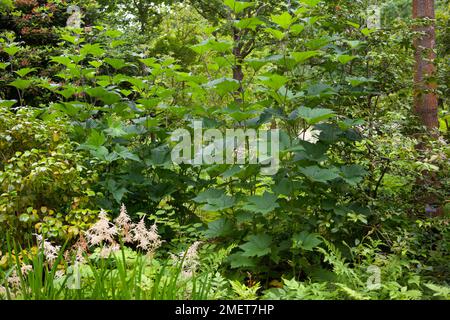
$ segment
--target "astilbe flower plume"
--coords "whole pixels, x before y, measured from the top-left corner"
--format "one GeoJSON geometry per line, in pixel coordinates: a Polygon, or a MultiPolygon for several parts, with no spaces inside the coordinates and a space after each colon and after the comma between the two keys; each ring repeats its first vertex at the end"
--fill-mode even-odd
{"type": "Polygon", "coordinates": [[[184,252],[182,252],[177,255],[171,254],[172,258],[178,265],[183,259],[182,266],[182,273],[183,277],[188,278],[193,276],[197,269],[200,264],[199,257],[198,249],[202,243],[201,241],[196,241],[184,252]]]}
{"type": "Polygon", "coordinates": [[[126,208],[124,204],[122,204],[119,216],[115,219],[115,224],[120,231],[122,237],[122,241],[125,243],[131,243],[133,240],[132,236],[131,231],[134,226],[127,212],[126,208]]]}
{"type": "Polygon", "coordinates": [[[36,237],[39,250],[43,249],[43,253],[46,260],[51,264],[55,261],[61,248],[60,246],[53,245],[49,242],[44,239],[42,235],[35,234],[36,237]]]}
{"type": "Polygon", "coordinates": [[[117,227],[109,221],[106,211],[102,209],[99,215],[99,219],[86,233],[87,240],[90,246],[94,246],[107,243],[111,244],[115,244],[114,238],[117,234],[117,227]]]}
{"type": "Polygon", "coordinates": [[[75,252],[76,253],[75,258],[75,262],[82,263],[86,262],[85,261],[84,254],[87,253],[88,253],[89,247],[88,243],[87,243],[86,239],[83,234],[80,234],[79,238],[73,247],[73,249],[75,252]]]}
{"type": "Polygon", "coordinates": [[[21,272],[23,276],[27,276],[29,272],[31,272],[33,270],[33,266],[31,265],[22,265],[21,270],[21,272]]]}
{"type": "Polygon", "coordinates": [[[119,244],[115,243],[108,246],[103,247],[100,252],[100,256],[103,258],[108,258],[111,254],[120,250],[120,248],[119,244]]]}
{"type": "Polygon", "coordinates": [[[21,281],[19,276],[16,271],[17,270],[13,270],[13,272],[8,276],[7,281],[8,282],[8,286],[14,289],[16,289],[20,287],[20,285],[21,281]]]}
{"type": "Polygon", "coordinates": [[[144,219],[146,218],[144,216],[139,223],[135,225],[133,229],[132,228],[133,238],[132,236],[133,241],[137,243],[137,247],[143,249],[149,253],[153,253],[156,249],[160,247],[162,243],[158,234],[156,224],[152,225],[149,230],[146,228],[144,219]]]}

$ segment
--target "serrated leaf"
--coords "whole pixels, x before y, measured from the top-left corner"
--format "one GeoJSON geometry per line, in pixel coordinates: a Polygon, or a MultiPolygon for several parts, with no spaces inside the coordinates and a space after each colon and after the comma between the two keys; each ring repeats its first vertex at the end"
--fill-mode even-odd
{"type": "Polygon", "coordinates": [[[108,30],[104,33],[106,34],[104,35],[112,38],[116,38],[120,37],[123,33],[122,31],[116,30],[108,30]]]}
{"type": "Polygon", "coordinates": [[[261,196],[251,196],[247,198],[246,204],[244,204],[243,209],[253,212],[260,213],[265,215],[280,207],[277,202],[278,198],[276,195],[266,192],[261,196]]]}
{"type": "Polygon", "coordinates": [[[249,18],[245,18],[238,21],[233,24],[238,28],[243,29],[247,29],[256,30],[257,27],[261,25],[265,25],[265,23],[263,21],[256,17],[253,17],[249,18]]]}
{"type": "Polygon", "coordinates": [[[294,161],[300,161],[305,160],[317,162],[326,161],[327,157],[326,153],[329,148],[329,146],[325,144],[321,143],[312,143],[305,141],[300,141],[298,145],[294,147],[296,147],[294,161]]]}
{"type": "Polygon", "coordinates": [[[11,86],[15,87],[20,90],[24,90],[28,88],[32,85],[33,81],[31,80],[20,79],[16,79],[16,80],[8,84],[11,86]]]}
{"type": "Polygon", "coordinates": [[[313,57],[320,55],[322,53],[319,51],[306,51],[304,52],[292,52],[291,54],[297,63],[302,63],[313,57]]]}
{"type": "Polygon", "coordinates": [[[261,257],[270,254],[271,252],[272,237],[266,234],[260,234],[256,235],[252,235],[248,237],[249,241],[239,247],[244,251],[242,255],[246,257],[261,257]]]}
{"type": "Polygon", "coordinates": [[[219,198],[210,199],[206,202],[208,203],[202,207],[202,210],[210,212],[216,212],[224,210],[233,207],[235,203],[235,198],[231,196],[225,195],[223,195],[223,196],[219,198]]]}
{"type": "Polygon", "coordinates": [[[320,236],[314,233],[309,233],[305,231],[301,232],[293,235],[292,239],[293,241],[293,247],[296,248],[300,248],[307,251],[311,251],[315,248],[320,244],[322,243],[322,240],[319,238],[320,236]]]}
{"type": "Polygon", "coordinates": [[[311,167],[300,168],[300,172],[305,175],[308,179],[314,182],[317,182],[326,183],[335,179],[339,177],[337,170],[329,169],[324,169],[317,166],[309,166],[311,167]]]}
{"type": "Polygon", "coordinates": [[[342,177],[346,182],[353,186],[355,186],[362,181],[367,172],[364,168],[359,165],[347,165],[349,166],[345,166],[341,167],[342,177]]]}
{"type": "Polygon", "coordinates": [[[244,256],[242,252],[238,252],[233,254],[232,254],[228,257],[227,261],[228,260],[231,266],[231,268],[238,268],[253,267],[257,266],[254,260],[248,257],[244,256]]]}
{"type": "Polygon", "coordinates": [[[17,100],[1,100],[0,98],[0,106],[4,106],[8,108],[9,108],[16,104],[17,102],[17,100]]]}
{"type": "Polygon", "coordinates": [[[9,47],[3,48],[3,51],[7,53],[9,56],[13,56],[17,54],[20,50],[20,47],[14,46],[9,47]]]}
{"type": "Polygon", "coordinates": [[[14,72],[20,76],[20,77],[24,77],[30,73],[36,71],[36,68],[23,68],[17,71],[14,72]]]}
{"type": "Polygon", "coordinates": [[[280,41],[285,37],[285,33],[279,30],[278,30],[271,28],[265,28],[264,31],[269,33],[275,38],[280,41]]]}
{"type": "Polygon", "coordinates": [[[266,75],[262,77],[259,78],[261,78],[261,82],[270,88],[276,91],[278,90],[288,82],[288,78],[284,76],[276,74],[272,74],[270,75],[266,75]]]}
{"type": "Polygon", "coordinates": [[[362,84],[370,83],[371,82],[376,82],[372,79],[370,79],[363,77],[348,77],[347,76],[346,81],[352,85],[350,86],[356,87],[361,85],[362,84]]]}
{"type": "Polygon", "coordinates": [[[235,198],[226,194],[224,190],[214,189],[209,189],[202,192],[195,198],[193,200],[198,203],[207,203],[201,209],[205,211],[214,212],[219,211],[227,209],[231,207],[235,204],[235,198]]]}
{"type": "Polygon", "coordinates": [[[246,9],[254,6],[256,4],[253,2],[243,2],[232,0],[224,0],[224,4],[230,8],[231,10],[237,14],[238,14],[246,9]]]}
{"type": "Polygon", "coordinates": [[[138,155],[137,155],[133,153],[125,147],[124,146],[116,145],[114,149],[114,150],[119,157],[125,160],[131,160],[135,161],[140,162],[141,160],[138,155]]]}
{"type": "Polygon", "coordinates": [[[192,46],[190,48],[199,54],[204,54],[210,51],[223,52],[225,52],[230,51],[233,45],[231,42],[225,41],[217,41],[214,39],[209,39],[204,41],[199,44],[192,46]]]}
{"type": "Polygon", "coordinates": [[[95,147],[99,147],[103,145],[106,141],[106,138],[102,131],[100,132],[96,130],[92,130],[86,142],[86,146],[87,145],[95,147]]]}
{"type": "Polygon", "coordinates": [[[84,42],[84,39],[77,36],[72,36],[68,34],[64,34],[61,36],[61,40],[62,39],[73,44],[76,44],[84,42]]]}
{"type": "Polygon", "coordinates": [[[336,116],[335,112],[333,110],[321,108],[317,108],[313,109],[306,107],[302,106],[297,109],[292,113],[291,114],[289,118],[290,120],[294,120],[300,118],[304,119],[308,124],[313,125],[323,121],[327,120],[336,116]]]}
{"type": "Polygon", "coordinates": [[[104,61],[105,62],[114,68],[114,69],[119,70],[125,67],[129,66],[129,64],[125,62],[126,61],[122,59],[110,58],[105,58],[104,61]]]}
{"type": "Polygon", "coordinates": [[[338,61],[342,64],[346,64],[357,58],[356,56],[346,55],[339,55],[337,58],[338,61]]]}
{"type": "Polygon", "coordinates": [[[10,64],[9,62],[0,62],[0,70],[5,70],[10,64]]]}
{"type": "Polygon", "coordinates": [[[198,203],[205,203],[210,199],[218,198],[222,197],[225,193],[225,191],[220,189],[209,189],[199,193],[193,200],[194,201],[198,203]]]}
{"type": "Polygon", "coordinates": [[[308,93],[308,96],[314,97],[318,97],[322,98],[332,96],[337,94],[337,93],[336,89],[331,86],[324,83],[313,83],[315,84],[310,84],[307,89],[308,93]]]}
{"type": "Polygon", "coordinates": [[[293,25],[292,25],[290,29],[292,34],[297,35],[301,33],[305,28],[305,26],[301,24],[295,24],[293,25]]]}
{"type": "Polygon", "coordinates": [[[157,65],[156,63],[156,59],[154,58],[147,58],[145,59],[139,59],[139,61],[146,65],[148,67],[155,67],[153,66],[157,65]]]}
{"type": "Polygon", "coordinates": [[[117,102],[121,101],[122,97],[117,93],[115,92],[109,91],[102,87],[97,87],[93,88],[86,89],[86,93],[93,97],[97,98],[104,102],[105,104],[110,105],[117,102]]]}
{"type": "Polygon", "coordinates": [[[284,29],[288,29],[294,21],[294,19],[289,12],[285,11],[280,15],[271,15],[271,21],[273,22],[284,29]]]}
{"type": "Polygon", "coordinates": [[[208,228],[205,232],[206,237],[209,238],[214,238],[225,237],[233,233],[234,227],[232,223],[228,220],[224,218],[223,218],[216,220],[208,224],[208,228]]]}
{"type": "Polygon", "coordinates": [[[330,38],[324,37],[320,38],[317,38],[310,40],[306,42],[306,47],[310,49],[315,50],[322,48],[330,44],[330,38]]]}
{"type": "Polygon", "coordinates": [[[93,44],[85,44],[80,50],[80,54],[84,55],[86,56],[91,55],[95,57],[99,57],[103,55],[105,52],[105,50],[97,43],[93,44]]]}
{"type": "Polygon", "coordinates": [[[69,57],[63,56],[57,56],[55,57],[51,57],[51,61],[56,63],[61,64],[67,67],[72,65],[73,67],[74,65],[72,61],[69,57]]]}
{"type": "Polygon", "coordinates": [[[240,84],[237,80],[229,78],[222,78],[218,79],[208,82],[205,86],[209,88],[213,88],[221,95],[223,95],[237,91],[240,85],[240,84]]]}

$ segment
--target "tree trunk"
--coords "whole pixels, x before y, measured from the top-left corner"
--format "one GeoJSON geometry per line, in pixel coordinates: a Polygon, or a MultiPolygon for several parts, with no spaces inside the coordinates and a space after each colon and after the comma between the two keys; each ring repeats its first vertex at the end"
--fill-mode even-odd
{"type": "Polygon", "coordinates": [[[434,51],[436,34],[435,29],[435,11],[434,0],[413,0],[413,19],[423,19],[427,18],[432,20],[425,24],[420,22],[416,23],[414,27],[414,31],[423,33],[423,36],[417,36],[414,41],[416,66],[415,71],[414,92],[415,102],[414,110],[425,126],[431,130],[439,128],[438,113],[438,98],[435,91],[437,87],[436,81],[434,80],[435,68],[434,62],[436,55],[434,51]]]}
{"type": "MultiPolygon", "coordinates": [[[[435,78],[436,67],[434,63],[436,56],[434,51],[436,38],[435,25],[435,5],[434,0],[413,0],[413,18],[416,19],[413,31],[422,33],[414,38],[415,57],[416,63],[414,85],[414,111],[420,119],[423,125],[427,127],[432,133],[431,138],[439,135],[438,102],[438,97],[436,93],[437,84],[435,78]]],[[[419,187],[416,198],[417,202],[424,206],[425,213],[429,216],[438,216],[443,214],[443,209],[441,205],[442,200],[434,190],[439,190],[442,186],[436,174],[425,170],[422,175],[416,182],[419,187]]],[[[424,153],[431,152],[428,144],[425,141],[416,147],[424,153]]],[[[429,136],[424,139],[428,141],[429,136]]]]}

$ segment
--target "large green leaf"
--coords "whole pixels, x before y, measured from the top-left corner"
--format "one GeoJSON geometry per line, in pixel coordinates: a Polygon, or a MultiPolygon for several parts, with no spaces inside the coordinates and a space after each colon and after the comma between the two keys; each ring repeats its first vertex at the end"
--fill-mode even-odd
{"type": "Polygon", "coordinates": [[[303,52],[292,52],[291,54],[297,63],[302,63],[312,58],[321,54],[321,52],[319,51],[305,51],[303,52]]]}
{"type": "Polygon", "coordinates": [[[238,81],[234,79],[224,77],[224,78],[217,79],[209,82],[205,86],[209,88],[213,88],[221,95],[223,95],[237,91],[240,85],[238,81]]]}
{"type": "Polygon", "coordinates": [[[291,121],[292,120],[300,118],[304,119],[308,124],[313,125],[323,121],[327,120],[336,116],[335,112],[333,110],[321,108],[317,108],[313,109],[306,107],[302,106],[294,111],[290,116],[291,121]]]}
{"type": "Polygon", "coordinates": [[[320,142],[315,144],[305,141],[299,141],[298,149],[295,153],[294,161],[300,161],[305,160],[317,162],[326,161],[327,157],[326,153],[329,148],[329,146],[320,142]]]}
{"type": "Polygon", "coordinates": [[[8,84],[20,90],[24,90],[28,88],[32,85],[33,81],[34,80],[17,79],[12,82],[8,84]]]}
{"type": "Polygon", "coordinates": [[[314,182],[318,182],[325,183],[333,180],[339,177],[340,177],[337,170],[335,169],[324,169],[317,166],[309,166],[311,167],[300,168],[300,172],[305,175],[308,179],[314,182]]]}
{"type": "Polygon", "coordinates": [[[96,130],[92,130],[85,144],[94,147],[99,147],[103,145],[106,141],[106,138],[104,134],[103,133],[96,130]]]}
{"type": "Polygon", "coordinates": [[[232,223],[228,220],[224,218],[223,218],[213,221],[208,224],[208,228],[205,232],[206,237],[208,238],[212,238],[225,237],[233,233],[234,229],[233,230],[234,227],[232,223]]]}
{"type": "Polygon", "coordinates": [[[249,18],[245,18],[238,21],[235,24],[236,27],[242,29],[247,29],[256,30],[257,27],[261,25],[265,25],[265,23],[263,21],[256,17],[253,17],[249,18]]]}
{"type": "Polygon", "coordinates": [[[233,45],[231,42],[225,41],[217,41],[214,39],[209,39],[204,41],[199,44],[192,46],[191,45],[191,49],[200,54],[204,54],[210,51],[223,52],[225,52],[230,51],[233,45]]]}
{"type": "Polygon", "coordinates": [[[337,89],[327,84],[323,83],[315,83],[308,85],[307,89],[308,93],[308,96],[313,97],[323,98],[330,97],[337,94],[337,89]]]}
{"type": "Polygon", "coordinates": [[[286,11],[279,15],[271,15],[271,21],[278,25],[279,26],[284,29],[288,29],[295,20],[291,15],[289,12],[286,11]]]}
{"type": "Polygon", "coordinates": [[[353,186],[355,186],[362,181],[367,172],[364,168],[359,165],[347,165],[349,166],[345,166],[341,167],[342,176],[344,180],[348,183],[353,186]]]}
{"type": "Polygon", "coordinates": [[[219,198],[223,196],[225,193],[225,191],[220,189],[209,189],[199,193],[193,200],[194,201],[198,203],[204,203],[208,202],[209,199],[219,198]]]}
{"type": "Polygon", "coordinates": [[[209,189],[202,192],[195,198],[193,200],[198,203],[206,203],[202,208],[202,210],[211,212],[215,212],[227,209],[232,207],[235,203],[235,198],[226,194],[225,191],[217,189],[209,189]]]}
{"type": "Polygon", "coordinates": [[[217,198],[209,199],[207,203],[202,208],[202,210],[210,212],[216,212],[224,210],[233,207],[235,203],[235,198],[231,196],[225,195],[221,196],[223,197],[217,198]]]}
{"type": "Polygon", "coordinates": [[[275,210],[275,209],[279,208],[279,206],[277,202],[278,197],[276,195],[266,192],[261,196],[252,196],[248,197],[247,201],[244,205],[243,207],[244,209],[249,211],[258,213],[267,214],[275,210]]]}
{"type": "Polygon", "coordinates": [[[10,64],[9,62],[0,62],[0,70],[5,70],[10,64]]]}
{"type": "Polygon", "coordinates": [[[23,78],[24,77],[30,73],[36,71],[36,68],[23,68],[17,71],[14,72],[19,75],[19,76],[23,78]]]}
{"type": "Polygon", "coordinates": [[[121,203],[122,200],[125,194],[129,192],[125,187],[121,186],[113,180],[109,180],[107,184],[107,188],[113,196],[117,203],[121,203]]]}
{"type": "Polygon", "coordinates": [[[125,67],[129,66],[129,64],[124,61],[126,60],[114,58],[105,58],[104,61],[115,69],[118,70],[119,70],[125,67]]]}
{"type": "Polygon", "coordinates": [[[7,53],[8,55],[13,56],[17,54],[20,50],[20,47],[15,46],[11,46],[9,47],[3,48],[3,51],[7,53]]]}
{"type": "Polygon", "coordinates": [[[337,55],[337,60],[342,64],[346,64],[357,58],[356,56],[346,55],[339,55],[338,57],[337,55]]]}
{"type": "Polygon", "coordinates": [[[227,260],[230,262],[231,268],[235,268],[233,269],[239,268],[253,267],[257,266],[255,260],[249,257],[244,256],[242,252],[238,252],[229,256],[227,260]]]}
{"type": "Polygon", "coordinates": [[[288,82],[288,78],[284,76],[276,74],[271,74],[260,77],[262,83],[264,84],[275,91],[279,89],[283,86],[288,82]]]}
{"type": "Polygon", "coordinates": [[[231,10],[237,14],[238,14],[246,9],[251,7],[255,5],[255,3],[253,2],[243,2],[232,0],[224,0],[224,4],[230,8],[231,10]]]}
{"type": "Polygon", "coordinates": [[[266,234],[260,234],[256,235],[252,235],[248,237],[249,241],[239,247],[244,251],[242,255],[246,257],[261,257],[270,254],[271,252],[272,237],[266,234]]]}
{"type": "Polygon", "coordinates": [[[270,33],[274,38],[278,40],[282,40],[285,36],[285,33],[279,30],[271,28],[265,28],[264,31],[270,33]]]}
{"type": "Polygon", "coordinates": [[[135,161],[140,162],[141,160],[138,155],[133,153],[127,148],[123,146],[117,145],[116,145],[114,149],[115,153],[121,158],[125,160],[131,160],[135,161]]]}
{"type": "Polygon", "coordinates": [[[125,131],[122,123],[118,121],[111,121],[113,122],[109,123],[109,127],[103,131],[108,135],[114,138],[124,137],[130,134],[125,131]]]}
{"type": "Polygon", "coordinates": [[[70,58],[66,56],[53,56],[55,57],[51,57],[51,61],[56,63],[61,64],[67,67],[72,66],[74,67],[75,66],[70,58]]]}
{"type": "Polygon", "coordinates": [[[16,104],[17,102],[17,100],[1,100],[0,98],[0,106],[4,106],[8,108],[9,108],[16,104]]]}
{"type": "Polygon", "coordinates": [[[293,241],[293,247],[296,248],[300,248],[307,251],[311,251],[319,245],[323,241],[319,238],[320,236],[318,235],[313,233],[309,233],[305,231],[301,232],[293,235],[292,239],[293,241]]]}
{"type": "Polygon", "coordinates": [[[322,0],[299,0],[299,4],[300,3],[304,4],[310,7],[314,7],[318,5],[322,0]]]}
{"type": "Polygon", "coordinates": [[[121,101],[122,97],[118,93],[106,90],[105,88],[101,87],[96,87],[94,88],[90,88],[86,90],[86,94],[87,93],[91,96],[97,98],[105,103],[105,104],[110,105],[117,102],[121,101]]]}
{"type": "Polygon", "coordinates": [[[105,52],[105,50],[101,48],[100,44],[96,43],[97,44],[85,44],[80,50],[80,52],[81,54],[86,56],[91,55],[95,57],[99,57],[103,55],[105,52]]]}

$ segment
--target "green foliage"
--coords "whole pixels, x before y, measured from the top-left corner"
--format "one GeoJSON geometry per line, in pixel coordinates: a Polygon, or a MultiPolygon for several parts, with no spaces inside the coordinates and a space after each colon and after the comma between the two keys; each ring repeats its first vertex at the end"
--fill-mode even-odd
{"type": "MultiPolygon", "coordinates": [[[[46,279],[55,275],[55,268],[45,271],[39,261],[31,261],[38,275],[48,271],[43,279],[34,275],[22,282],[25,287],[45,289],[42,297],[152,299],[213,298],[268,299],[411,299],[448,298],[448,224],[450,153],[445,137],[422,136],[412,113],[413,37],[409,22],[398,18],[381,29],[367,29],[367,1],[304,0],[281,3],[273,1],[200,1],[166,6],[164,1],[98,2],[105,8],[105,26],[58,30],[48,27],[53,39],[48,48],[26,47],[11,33],[5,33],[0,41],[0,154],[3,158],[0,167],[0,230],[14,231],[17,241],[30,240],[33,230],[60,241],[81,234],[94,220],[98,207],[117,213],[118,204],[127,203],[132,218],[158,224],[160,234],[171,241],[165,250],[189,252],[185,245],[206,237],[201,266],[190,279],[182,279],[186,264],[164,265],[165,253],[150,259],[122,246],[121,253],[104,260],[98,247],[81,271],[87,284],[78,295],[64,289],[63,283],[46,279]],[[193,132],[192,121],[201,121],[204,129],[278,129],[281,137],[276,174],[263,176],[264,165],[248,164],[252,155],[244,154],[247,164],[177,165],[171,161],[172,133],[181,127],[193,132]],[[366,284],[373,266],[381,270],[382,285],[375,291],[366,284]]],[[[442,134],[448,133],[447,64],[447,14],[440,3],[438,40],[441,105],[440,118],[442,134]]],[[[391,20],[406,3],[391,0],[383,6],[385,20],[391,20]]],[[[32,293],[22,292],[23,298],[42,298],[33,288],[32,293]]],[[[67,273],[75,266],[61,259],[67,273]]],[[[87,2],[86,7],[98,12],[95,2],[87,2]]],[[[25,14],[29,8],[16,8],[25,14]]]]}
{"type": "Polygon", "coordinates": [[[53,120],[49,123],[38,118],[39,111],[22,109],[14,113],[2,107],[0,113],[0,153],[2,157],[0,168],[0,216],[2,232],[13,232],[18,237],[29,237],[34,230],[47,236],[64,238],[76,235],[79,231],[88,227],[95,213],[80,209],[88,209],[96,194],[88,187],[96,181],[96,173],[86,167],[88,159],[76,151],[76,145],[67,138],[67,122],[53,120]]]}

